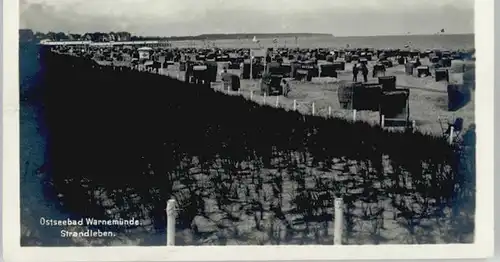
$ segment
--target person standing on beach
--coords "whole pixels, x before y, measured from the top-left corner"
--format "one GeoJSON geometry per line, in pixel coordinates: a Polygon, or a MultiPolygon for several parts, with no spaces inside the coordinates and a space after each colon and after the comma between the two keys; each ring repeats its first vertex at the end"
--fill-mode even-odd
{"type": "Polygon", "coordinates": [[[369,72],[367,71],[369,71],[366,65],[367,64],[362,63],[361,67],[363,78],[363,80],[366,84],[367,80],[367,77],[369,72]]]}
{"type": "Polygon", "coordinates": [[[356,63],[353,66],[353,81],[356,82],[357,82],[357,78],[359,71],[359,69],[356,63]]]}

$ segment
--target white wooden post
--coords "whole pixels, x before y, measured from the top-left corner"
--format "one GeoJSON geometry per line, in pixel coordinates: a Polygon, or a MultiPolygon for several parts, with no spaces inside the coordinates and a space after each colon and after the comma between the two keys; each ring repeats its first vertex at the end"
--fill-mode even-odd
{"type": "Polygon", "coordinates": [[[381,117],[381,128],[384,128],[385,126],[385,117],[383,114],[381,117]]]}
{"type": "Polygon", "coordinates": [[[353,111],[353,122],[356,122],[356,116],[357,112],[355,108],[353,111]]]}
{"type": "Polygon", "coordinates": [[[253,71],[253,57],[251,53],[250,55],[250,80],[253,80],[253,73],[252,75],[253,71]]]}
{"type": "Polygon", "coordinates": [[[251,89],[250,96],[250,100],[253,100],[254,91],[252,90],[251,89]]]}
{"type": "Polygon", "coordinates": [[[312,114],[314,117],[315,113],[315,104],[316,103],[312,102],[312,114]]]}
{"type": "Polygon", "coordinates": [[[297,102],[294,98],[293,103],[293,110],[296,111],[297,107],[297,102]]]}
{"type": "Polygon", "coordinates": [[[267,63],[266,59],[267,53],[266,51],[266,54],[264,58],[264,73],[268,73],[267,63]]]}
{"type": "Polygon", "coordinates": [[[414,119],[412,122],[412,130],[415,131],[416,127],[416,122],[414,119]]]}
{"type": "Polygon", "coordinates": [[[264,91],[263,99],[264,105],[266,103],[266,99],[267,95],[264,91]]]}
{"type": "Polygon", "coordinates": [[[342,241],[343,223],[343,199],[341,198],[335,198],[334,205],[335,212],[334,215],[334,245],[342,245],[342,241]]]}
{"type": "Polygon", "coordinates": [[[332,111],[332,109],[330,105],[328,108],[328,117],[331,117],[332,111]]]}
{"type": "Polygon", "coordinates": [[[176,202],[174,199],[170,199],[167,203],[167,209],[166,207],[167,217],[167,233],[166,231],[167,237],[167,246],[175,246],[175,237],[176,213],[175,206],[176,202]]]}
{"type": "Polygon", "coordinates": [[[279,96],[276,96],[276,102],[275,106],[278,107],[279,107],[279,96]]]}
{"type": "Polygon", "coordinates": [[[452,126],[450,126],[449,142],[450,146],[453,142],[454,127],[452,126]]]}
{"type": "Polygon", "coordinates": [[[228,94],[229,94],[231,90],[230,91],[231,86],[229,85],[228,84],[228,89],[227,90],[228,94]]]}

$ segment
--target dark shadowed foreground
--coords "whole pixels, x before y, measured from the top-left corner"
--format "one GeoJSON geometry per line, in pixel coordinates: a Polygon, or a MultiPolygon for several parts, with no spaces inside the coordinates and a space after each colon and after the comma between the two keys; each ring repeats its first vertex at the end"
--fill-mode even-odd
{"type": "MultiPolygon", "coordinates": [[[[208,86],[187,84],[160,75],[93,67],[91,61],[46,52],[42,54],[44,74],[38,85],[43,87],[29,97],[43,103],[43,118],[47,131],[47,160],[42,172],[47,173],[46,198],[76,219],[82,217],[140,219],[143,225],[135,228],[99,228],[118,232],[121,238],[73,240],[73,244],[92,245],[165,245],[165,208],[167,199],[175,198],[179,204],[176,240],[178,245],[273,244],[333,244],[333,200],[336,195],[344,198],[345,206],[344,243],[349,244],[373,244],[458,243],[473,242],[475,180],[474,133],[466,134],[465,144],[450,147],[443,139],[416,133],[390,133],[364,123],[350,123],[344,120],[309,116],[257,104],[242,98],[215,92],[208,86]]],[[[25,238],[22,245],[44,245],[44,240],[25,238]]]]}

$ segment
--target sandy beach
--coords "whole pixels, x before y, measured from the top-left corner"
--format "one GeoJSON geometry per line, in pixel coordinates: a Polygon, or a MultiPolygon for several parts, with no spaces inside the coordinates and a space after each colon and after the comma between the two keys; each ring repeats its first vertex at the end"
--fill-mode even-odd
{"type": "MultiPolygon", "coordinates": [[[[393,61],[394,67],[386,68],[386,76],[395,75],[397,88],[410,88],[409,104],[410,108],[410,121],[415,121],[417,130],[422,133],[440,136],[447,126],[442,127],[443,122],[450,122],[459,117],[464,118],[464,128],[474,123],[474,91],[472,90],[471,100],[465,107],[453,112],[448,111],[447,81],[436,82],[434,76],[429,76],[420,78],[415,75],[406,75],[404,65],[399,65],[393,61]]],[[[280,107],[293,110],[293,100],[297,100],[297,110],[305,114],[312,114],[312,106],[314,102],[316,115],[328,116],[328,108],[331,107],[332,116],[349,119],[353,119],[353,111],[342,109],[339,103],[337,93],[340,81],[352,81],[352,63],[346,63],[346,70],[338,72],[338,78],[323,77],[319,78],[313,78],[311,82],[297,81],[291,81],[291,92],[287,97],[279,96],[278,103],[280,107]]],[[[248,98],[252,96],[254,101],[276,106],[276,96],[264,98],[260,93],[260,79],[242,79],[240,92],[229,91],[229,95],[241,95],[248,98]]],[[[357,111],[356,120],[365,122],[375,125],[379,125],[379,113],[371,111],[357,111]]],[[[159,73],[184,81],[185,72],[180,72],[178,63],[163,70],[159,73]]],[[[370,61],[368,65],[370,72],[368,76],[368,83],[377,83],[378,79],[372,77],[372,72],[375,61],[370,61]]],[[[430,65],[429,59],[421,59],[422,65],[430,65]]],[[[222,90],[221,84],[213,86],[226,94],[228,90],[222,90]]],[[[228,72],[239,75],[239,70],[228,70],[228,72]]],[[[219,63],[219,72],[225,63],[219,63]]],[[[320,65],[326,61],[320,61],[320,65]]],[[[220,74],[218,80],[220,81],[220,74]]]]}

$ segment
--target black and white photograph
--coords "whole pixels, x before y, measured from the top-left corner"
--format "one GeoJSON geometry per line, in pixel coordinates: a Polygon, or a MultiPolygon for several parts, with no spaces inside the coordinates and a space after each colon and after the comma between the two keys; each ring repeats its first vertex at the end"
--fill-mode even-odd
{"type": "Polygon", "coordinates": [[[155,260],[152,254],[162,254],[166,260],[281,259],[459,258],[486,257],[493,254],[493,53],[491,0],[376,0],[366,1],[326,0],[20,0],[13,16],[18,22],[4,49],[4,106],[4,202],[4,235],[13,240],[9,247],[34,259],[44,254],[59,260],[57,253],[69,247],[128,247],[122,251],[99,248],[100,258],[90,249],[77,250],[70,259],[110,258],[155,260]]]}

